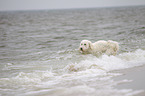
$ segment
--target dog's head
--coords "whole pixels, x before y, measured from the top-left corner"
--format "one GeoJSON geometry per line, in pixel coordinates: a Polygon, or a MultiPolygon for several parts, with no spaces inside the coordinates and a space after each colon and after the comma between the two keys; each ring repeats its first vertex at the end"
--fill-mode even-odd
{"type": "Polygon", "coordinates": [[[79,49],[81,53],[90,53],[90,52],[92,49],[92,42],[88,40],[82,40],[80,44],[80,45],[79,49]]]}

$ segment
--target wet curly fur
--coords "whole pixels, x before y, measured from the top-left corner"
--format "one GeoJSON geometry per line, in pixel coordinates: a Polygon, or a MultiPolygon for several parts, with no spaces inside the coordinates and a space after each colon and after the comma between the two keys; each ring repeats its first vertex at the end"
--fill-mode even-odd
{"type": "Polygon", "coordinates": [[[80,44],[80,45],[79,49],[81,53],[88,54],[93,54],[99,56],[103,54],[110,55],[114,55],[114,57],[117,53],[119,49],[119,45],[118,42],[110,40],[107,41],[101,40],[94,43],[90,42],[92,41],[86,40],[82,40],[80,44]]]}

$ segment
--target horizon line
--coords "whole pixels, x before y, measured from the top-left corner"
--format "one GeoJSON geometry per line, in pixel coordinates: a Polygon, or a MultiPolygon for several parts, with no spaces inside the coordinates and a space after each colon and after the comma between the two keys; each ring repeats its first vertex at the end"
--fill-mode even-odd
{"type": "Polygon", "coordinates": [[[141,4],[143,5],[127,5],[113,6],[107,6],[93,7],[78,7],[74,8],[76,7],[68,8],[51,8],[45,9],[47,8],[42,9],[44,8],[40,9],[19,9],[21,10],[18,9],[14,10],[16,9],[12,10],[0,10],[0,12],[12,12],[17,11],[15,12],[22,11],[44,11],[48,10],[46,11],[53,10],[69,10],[73,9],[71,10],[76,9],[89,9],[102,8],[113,8],[126,7],[138,7],[145,6],[145,4],[141,4]]]}

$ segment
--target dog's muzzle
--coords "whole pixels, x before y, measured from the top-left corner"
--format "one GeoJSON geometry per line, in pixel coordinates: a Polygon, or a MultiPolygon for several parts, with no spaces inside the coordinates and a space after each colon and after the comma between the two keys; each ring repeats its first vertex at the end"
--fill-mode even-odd
{"type": "Polygon", "coordinates": [[[83,48],[81,46],[80,51],[83,51],[83,48]]]}

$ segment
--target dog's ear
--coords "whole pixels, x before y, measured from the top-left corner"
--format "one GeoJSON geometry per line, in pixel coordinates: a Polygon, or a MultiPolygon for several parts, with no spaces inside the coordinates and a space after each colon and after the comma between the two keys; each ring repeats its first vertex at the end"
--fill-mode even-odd
{"type": "Polygon", "coordinates": [[[93,46],[91,41],[89,41],[89,48],[92,49],[93,49],[93,46]]]}

